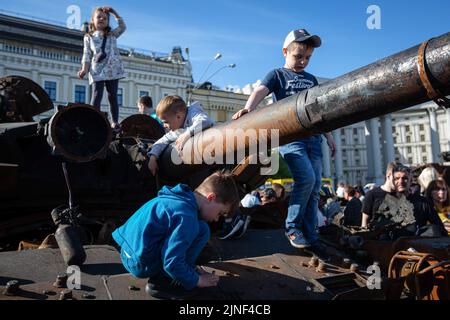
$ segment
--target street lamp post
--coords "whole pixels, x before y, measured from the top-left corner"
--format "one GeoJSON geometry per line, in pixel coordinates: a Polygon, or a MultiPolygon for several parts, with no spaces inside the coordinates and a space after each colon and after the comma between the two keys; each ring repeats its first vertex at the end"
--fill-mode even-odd
{"type": "Polygon", "coordinates": [[[209,80],[222,70],[226,68],[235,68],[237,64],[233,63],[222,67],[217,70],[207,79],[204,81],[207,82],[209,80]]]}
{"type": "Polygon", "coordinates": [[[212,63],[216,60],[220,59],[222,56],[222,54],[221,53],[217,53],[214,57],[209,63],[207,67],[200,78],[199,77],[198,83],[201,83],[201,80],[205,75],[209,69],[212,63]]]}
{"type": "Polygon", "coordinates": [[[197,83],[189,92],[187,103],[190,104],[190,102],[193,90],[197,89],[198,87],[201,83],[201,81],[209,69],[212,63],[216,60],[220,59],[222,56],[222,54],[220,53],[216,53],[216,54],[212,60],[211,60],[203,73],[199,79],[197,83]]]}

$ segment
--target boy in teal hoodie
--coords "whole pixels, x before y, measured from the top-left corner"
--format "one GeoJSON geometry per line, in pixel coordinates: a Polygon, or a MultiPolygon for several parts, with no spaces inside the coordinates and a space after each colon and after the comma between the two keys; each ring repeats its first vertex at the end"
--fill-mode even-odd
{"type": "Polygon", "coordinates": [[[199,268],[194,263],[209,239],[210,233],[209,227],[206,222],[218,221],[219,217],[233,212],[239,201],[238,191],[232,175],[216,172],[207,178],[193,191],[186,185],[180,184],[171,188],[164,186],[155,198],[145,204],[133,214],[125,224],[114,231],[112,235],[114,239],[121,247],[121,257],[124,267],[134,276],[140,278],[150,278],[145,290],[151,295],[158,298],[183,298],[189,296],[196,287],[208,287],[217,285],[219,278],[215,274],[210,274],[199,268]]]}

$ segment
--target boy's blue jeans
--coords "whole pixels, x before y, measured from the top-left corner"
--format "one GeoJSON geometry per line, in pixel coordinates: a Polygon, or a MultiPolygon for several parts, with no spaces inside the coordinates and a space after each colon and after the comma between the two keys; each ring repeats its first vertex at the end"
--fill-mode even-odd
{"type": "Polygon", "coordinates": [[[306,240],[311,244],[318,240],[318,235],[316,230],[319,193],[321,187],[322,169],[322,156],[321,145],[322,139],[321,135],[314,135],[314,136],[284,145],[279,148],[280,153],[288,166],[294,180],[293,189],[290,196],[287,218],[285,224],[287,235],[296,230],[301,231],[306,240]]]}
{"type": "MultiPolygon", "coordinates": [[[[161,258],[165,254],[162,251],[163,243],[160,249],[160,254],[158,255],[158,259],[150,260],[142,260],[138,261],[132,257],[122,249],[121,252],[121,259],[124,266],[132,275],[138,278],[148,278],[157,275],[161,273],[166,276],[172,278],[164,271],[163,262],[161,258]]],[[[210,230],[208,224],[203,221],[199,221],[199,233],[185,254],[186,263],[194,268],[196,260],[210,238],[210,230]]]]}

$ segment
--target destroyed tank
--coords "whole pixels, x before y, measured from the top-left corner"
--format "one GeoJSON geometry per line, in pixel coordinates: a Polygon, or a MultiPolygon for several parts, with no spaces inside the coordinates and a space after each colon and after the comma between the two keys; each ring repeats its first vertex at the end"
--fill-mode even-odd
{"type": "MultiPolygon", "coordinates": [[[[98,230],[87,232],[83,239],[87,255],[80,267],[86,286],[66,293],[54,280],[57,274],[68,270],[59,250],[50,248],[20,252],[1,252],[0,282],[5,292],[0,299],[89,299],[89,295],[99,299],[149,299],[143,289],[146,280],[133,278],[121,268],[119,254],[110,246],[98,246],[102,243],[111,244],[108,238],[117,221],[124,220],[143,203],[155,196],[160,184],[184,182],[194,188],[205,177],[217,169],[231,169],[243,194],[262,184],[267,176],[261,174],[262,163],[252,161],[262,150],[251,151],[254,143],[264,139],[269,143],[276,142],[283,144],[315,134],[326,132],[431,100],[443,107],[449,107],[447,96],[450,92],[450,32],[414,47],[255,111],[236,120],[219,125],[196,134],[188,140],[179,159],[174,161],[174,145],[168,146],[159,159],[159,177],[149,176],[145,153],[163,132],[156,129],[157,123],[127,119],[131,124],[120,134],[113,137],[105,116],[90,106],[73,104],[60,108],[51,119],[29,122],[34,112],[13,102],[28,94],[26,105],[39,104],[39,111],[52,109],[52,105],[41,88],[24,78],[8,77],[2,79],[1,169],[8,182],[2,191],[0,226],[0,237],[13,236],[24,230],[50,232],[52,227],[43,228],[42,222],[46,219],[51,227],[50,211],[61,203],[66,203],[70,190],[69,207],[79,206],[85,220],[79,223],[95,225],[98,230]],[[238,143],[235,135],[227,139],[227,130],[256,131],[262,134],[244,139],[244,143],[238,143]],[[41,267],[31,270],[16,267],[29,265],[32,260],[41,267]],[[18,90],[27,83],[34,90],[18,90]],[[86,150],[86,141],[92,141],[94,145],[86,150]],[[232,163],[218,160],[227,158],[236,160],[232,163]]],[[[401,238],[394,242],[383,242],[373,237],[373,233],[335,225],[334,231],[322,238],[334,255],[331,264],[303,255],[288,245],[282,230],[251,230],[241,239],[234,241],[219,241],[213,237],[202,258],[208,267],[221,276],[221,286],[204,291],[202,298],[217,299],[328,299],[388,298],[450,299],[450,238],[401,238]],[[355,264],[358,258],[381,273],[372,278],[372,273],[355,264]],[[384,289],[371,291],[370,287],[379,285],[384,289]]],[[[44,241],[40,246],[52,246],[44,241]]]]}

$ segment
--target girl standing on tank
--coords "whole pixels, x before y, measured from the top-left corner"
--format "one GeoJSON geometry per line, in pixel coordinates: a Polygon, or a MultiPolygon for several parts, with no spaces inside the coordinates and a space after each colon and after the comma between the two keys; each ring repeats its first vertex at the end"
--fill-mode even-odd
{"type": "Polygon", "coordinates": [[[89,83],[92,87],[92,93],[91,104],[100,110],[104,87],[106,86],[112,120],[111,127],[115,130],[119,130],[119,110],[117,93],[119,79],[124,78],[125,74],[119,51],[117,47],[117,38],[125,31],[126,27],[124,21],[112,7],[98,7],[93,12],[89,26],[89,31],[84,37],[84,45],[82,61],[82,68],[77,74],[82,80],[86,74],[89,73],[89,83]],[[109,14],[112,14],[118,22],[118,27],[112,31],[109,25],[109,14]]]}

